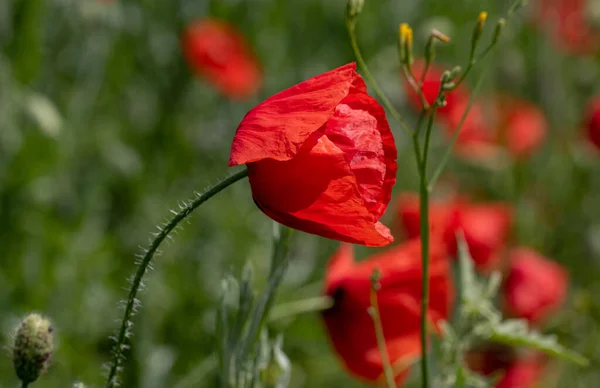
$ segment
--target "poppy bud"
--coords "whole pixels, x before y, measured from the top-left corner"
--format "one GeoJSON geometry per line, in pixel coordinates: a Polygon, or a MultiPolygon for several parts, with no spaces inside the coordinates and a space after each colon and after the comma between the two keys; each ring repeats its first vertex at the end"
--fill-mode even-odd
{"type": "Polygon", "coordinates": [[[265,214],[274,220],[289,227],[336,240],[372,246],[388,245],[393,239],[388,228],[378,221],[387,207],[396,178],[396,161],[397,153],[392,134],[383,109],[375,99],[368,95],[365,84],[352,63],[312,78],[272,96],[251,110],[240,123],[233,140],[229,162],[230,166],[246,164],[254,201],[265,214]]]}
{"type": "Polygon", "coordinates": [[[17,328],[12,349],[13,357],[13,363],[17,376],[25,383],[30,383],[36,381],[40,375],[45,374],[49,365],[51,356],[53,351],[53,329],[49,320],[38,314],[33,313],[24,318],[17,328]]]}
{"type": "Polygon", "coordinates": [[[600,151],[600,97],[596,97],[590,104],[586,116],[586,122],[585,124],[587,132],[587,137],[590,142],[600,151]]]}

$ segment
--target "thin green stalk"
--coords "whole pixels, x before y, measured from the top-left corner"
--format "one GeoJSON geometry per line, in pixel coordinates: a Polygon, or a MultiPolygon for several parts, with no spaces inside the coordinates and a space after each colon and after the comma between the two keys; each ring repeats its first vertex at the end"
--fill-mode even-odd
{"type": "Polygon", "coordinates": [[[419,171],[420,222],[421,248],[422,272],[422,287],[421,310],[421,351],[422,355],[421,359],[422,387],[429,388],[429,369],[427,335],[428,331],[427,326],[427,312],[429,301],[429,191],[427,185],[427,166],[429,151],[429,146],[431,134],[437,106],[437,101],[433,105],[429,118],[425,136],[424,148],[419,171]]]}
{"type": "Polygon", "coordinates": [[[397,110],[393,106],[378,84],[374,77],[368,68],[363,58],[357,43],[355,32],[355,22],[346,19],[346,24],[352,48],[359,66],[367,79],[367,80],[385,107],[400,124],[403,129],[407,134],[412,135],[413,131],[397,110]]]}
{"type": "Polygon", "coordinates": [[[27,388],[29,386],[29,382],[27,382],[23,381],[21,385],[22,388],[27,388]]]}
{"type": "Polygon", "coordinates": [[[430,107],[428,102],[422,91],[421,86],[414,76],[411,70],[407,68],[407,66],[402,65],[401,68],[404,76],[409,84],[413,90],[418,96],[422,106],[424,110],[428,110],[430,107]]]}
{"type": "Polygon", "coordinates": [[[468,104],[457,127],[454,131],[453,135],[449,144],[443,155],[441,160],[434,172],[428,186],[428,190],[432,191],[437,181],[441,175],[450,157],[467,117],[470,110],[483,83],[487,69],[488,68],[484,66],[470,97],[468,104]]]}
{"type": "Polygon", "coordinates": [[[378,347],[382,362],[384,373],[388,388],[396,388],[394,373],[390,361],[385,340],[385,338],[381,321],[380,316],[377,298],[377,291],[375,286],[372,286],[370,293],[370,297],[371,307],[369,311],[374,323],[376,338],[378,347]]]}
{"type": "Polygon", "coordinates": [[[274,307],[268,318],[270,322],[306,313],[323,311],[332,307],[334,302],[332,298],[328,296],[319,296],[317,297],[309,298],[291,302],[281,304],[274,307]]]}
{"type": "Polygon", "coordinates": [[[178,212],[174,216],[154,237],[147,249],[145,250],[135,274],[128,297],[126,301],[125,309],[120,329],[116,337],[113,356],[109,368],[106,388],[112,388],[116,386],[121,363],[123,360],[124,352],[127,348],[126,341],[127,337],[131,334],[132,319],[137,301],[136,297],[140,287],[143,277],[146,273],[153,257],[161,244],[179,223],[186,218],[197,208],[206,201],[234,183],[248,176],[247,168],[232,175],[210,188],[206,191],[187,204],[178,212]]]}

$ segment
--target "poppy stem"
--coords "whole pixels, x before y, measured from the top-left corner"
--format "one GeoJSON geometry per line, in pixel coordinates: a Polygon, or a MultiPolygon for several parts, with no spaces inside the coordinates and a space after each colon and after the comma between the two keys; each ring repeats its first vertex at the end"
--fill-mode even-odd
{"type": "Polygon", "coordinates": [[[122,369],[121,364],[124,358],[124,353],[128,346],[125,342],[131,335],[131,328],[133,324],[131,320],[139,305],[139,301],[136,297],[141,285],[143,277],[146,273],[155,254],[161,244],[177,226],[202,204],[234,183],[248,176],[248,171],[245,169],[230,176],[208,189],[202,194],[198,194],[195,199],[189,202],[178,211],[164,226],[160,227],[158,233],[155,234],[150,244],[144,251],[135,274],[133,278],[129,294],[126,300],[122,322],[119,330],[115,338],[115,344],[113,348],[113,356],[108,369],[108,375],[106,384],[106,388],[112,388],[116,386],[118,381],[118,374],[122,369]]]}
{"type": "Polygon", "coordinates": [[[274,307],[268,318],[269,322],[275,321],[292,317],[302,314],[307,313],[323,311],[333,307],[334,302],[332,297],[326,296],[317,296],[319,297],[314,297],[280,304],[274,307]]]}
{"type": "Polygon", "coordinates": [[[391,365],[381,321],[377,298],[377,292],[380,287],[379,281],[380,273],[378,269],[375,269],[372,276],[372,284],[370,292],[370,304],[369,313],[373,321],[375,329],[376,339],[382,363],[384,374],[388,388],[397,388],[393,369],[391,365]]]}
{"type": "Polygon", "coordinates": [[[484,66],[470,97],[468,104],[464,112],[458,125],[454,131],[453,135],[449,144],[445,151],[439,164],[435,170],[428,185],[428,190],[431,192],[442,173],[449,160],[450,156],[458,138],[476,97],[483,83],[487,69],[488,68],[484,66]]]}
{"type": "Polygon", "coordinates": [[[370,85],[385,107],[396,120],[400,123],[403,130],[408,134],[412,136],[414,132],[406,121],[402,117],[399,112],[395,109],[381,88],[368,68],[363,58],[356,40],[355,29],[356,21],[346,18],[346,24],[352,48],[359,66],[368,81],[370,85]]]}
{"type": "Polygon", "coordinates": [[[429,388],[429,377],[428,342],[427,313],[429,301],[429,199],[430,192],[427,183],[427,166],[431,134],[437,106],[437,100],[432,106],[427,125],[423,150],[421,161],[419,165],[419,177],[420,215],[421,252],[422,268],[422,287],[421,310],[421,349],[422,355],[421,360],[422,382],[422,387],[429,388]]]}

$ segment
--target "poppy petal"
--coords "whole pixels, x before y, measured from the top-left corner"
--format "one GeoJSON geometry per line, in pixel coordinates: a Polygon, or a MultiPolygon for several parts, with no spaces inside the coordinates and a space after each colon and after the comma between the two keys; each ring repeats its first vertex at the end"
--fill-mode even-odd
{"type": "Polygon", "coordinates": [[[366,86],[355,71],[356,65],[351,63],[304,81],[269,98],[248,112],[240,124],[233,140],[229,162],[229,166],[249,163],[268,158],[280,161],[285,161],[293,158],[311,134],[321,128],[332,115],[339,104],[351,91],[366,91],[366,86]]]}

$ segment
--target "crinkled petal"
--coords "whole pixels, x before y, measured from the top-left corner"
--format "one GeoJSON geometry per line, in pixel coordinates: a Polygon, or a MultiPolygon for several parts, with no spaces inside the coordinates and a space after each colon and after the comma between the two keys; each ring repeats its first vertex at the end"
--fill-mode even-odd
{"type": "Polygon", "coordinates": [[[351,63],[304,81],[269,98],[248,112],[240,124],[233,140],[229,162],[229,166],[249,163],[268,158],[280,161],[285,161],[293,158],[311,134],[321,128],[333,114],[336,107],[350,92],[365,92],[366,88],[363,81],[355,71],[355,64],[351,63]]]}
{"type": "Polygon", "coordinates": [[[351,171],[343,151],[337,147],[325,136],[321,136],[292,159],[287,161],[279,161],[268,159],[248,165],[250,182],[255,201],[264,213],[276,221],[295,229],[341,241],[371,246],[382,246],[394,241],[389,229],[375,219],[365,205],[359,191],[355,177],[351,171]]]}

